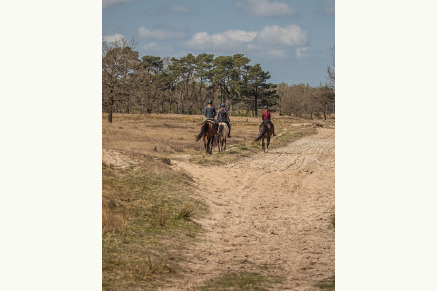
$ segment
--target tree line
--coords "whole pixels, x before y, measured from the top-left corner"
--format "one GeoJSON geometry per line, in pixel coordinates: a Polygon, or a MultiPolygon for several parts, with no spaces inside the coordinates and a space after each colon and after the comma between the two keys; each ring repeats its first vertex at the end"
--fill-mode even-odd
{"type": "Polygon", "coordinates": [[[321,84],[317,87],[312,87],[307,84],[302,83],[298,84],[290,85],[283,83],[278,84],[277,89],[277,93],[279,97],[279,105],[280,115],[293,115],[301,117],[309,117],[311,120],[315,115],[317,118],[321,111],[325,120],[328,113],[335,113],[335,46],[331,50],[330,62],[327,66],[327,78],[325,84],[321,84]]]}
{"type": "Polygon", "coordinates": [[[283,83],[278,85],[266,82],[271,78],[269,72],[263,70],[260,64],[249,65],[251,60],[242,54],[235,54],[231,56],[219,56],[203,53],[196,56],[190,53],[180,58],[160,57],[149,55],[140,57],[139,53],[135,49],[135,40],[127,41],[122,39],[111,43],[103,41],[102,50],[102,110],[108,113],[108,121],[112,122],[112,113],[159,113],[202,114],[207,101],[211,99],[217,104],[226,103],[230,113],[244,113],[253,116],[258,116],[258,110],[264,105],[273,106],[274,110],[280,110],[280,114],[299,114],[320,109],[321,94],[316,94],[326,90],[325,95],[328,99],[332,98],[328,92],[335,92],[330,86],[326,85],[324,90],[320,88],[311,88],[307,85],[304,86],[304,95],[296,95],[299,91],[294,88],[301,85],[289,86],[283,83]]]}
{"type": "Polygon", "coordinates": [[[327,113],[335,113],[335,98],[334,89],[327,84],[316,87],[312,87],[308,84],[300,83],[301,84],[288,85],[284,83],[280,83],[277,87],[279,97],[279,105],[280,115],[293,115],[301,117],[309,117],[311,120],[314,117],[318,117],[322,112],[324,119],[327,119],[327,113]]]}

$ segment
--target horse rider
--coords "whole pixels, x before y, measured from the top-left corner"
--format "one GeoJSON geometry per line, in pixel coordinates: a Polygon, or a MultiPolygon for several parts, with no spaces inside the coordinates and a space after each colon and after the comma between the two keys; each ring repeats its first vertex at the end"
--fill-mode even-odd
{"type": "Polygon", "coordinates": [[[270,123],[272,127],[273,131],[273,136],[276,136],[273,123],[272,124],[271,119],[270,121],[271,115],[268,109],[268,107],[266,104],[264,107],[264,111],[262,113],[262,124],[265,123],[265,124],[270,123]]]}
{"type": "Polygon", "coordinates": [[[228,113],[225,107],[226,107],[224,103],[220,105],[222,106],[221,107],[217,115],[217,122],[225,122],[227,125],[229,130],[228,133],[228,138],[231,138],[230,134],[231,130],[230,122],[229,124],[230,119],[228,115],[228,113]]]}
{"type": "Polygon", "coordinates": [[[207,106],[205,107],[204,114],[205,117],[204,122],[208,119],[212,119],[217,125],[216,119],[215,121],[214,119],[216,115],[216,108],[211,104],[213,103],[212,100],[209,100],[207,106]]]}

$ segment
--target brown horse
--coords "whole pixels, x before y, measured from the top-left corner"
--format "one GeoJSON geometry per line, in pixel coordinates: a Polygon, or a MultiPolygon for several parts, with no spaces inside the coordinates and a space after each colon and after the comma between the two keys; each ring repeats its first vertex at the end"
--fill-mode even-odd
{"type": "Polygon", "coordinates": [[[216,135],[217,131],[214,121],[208,120],[201,124],[201,131],[196,138],[196,143],[202,137],[204,142],[204,146],[206,150],[207,153],[210,154],[212,153],[213,141],[216,135]]]}
{"type": "Polygon", "coordinates": [[[262,123],[259,128],[259,132],[260,132],[259,136],[254,140],[256,141],[260,141],[258,140],[262,139],[262,148],[266,154],[268,151],[268,149],[270,142],[271,135],[273,134],[273,129],[271,123],[262,123]],[[267,139],[267,141],[266,150],[265,148],[265,139],[267,139]]]}
{"type": "Polygon", "coordinates": [[[215,137],[215,142],[217,142],[218,146],[218,151],[220,152],[224,150],[226,150],[227,134],[228,136],[229,129],[226,123],[224,122],[219,122],[219,126],[218,131],[215,137]]]}

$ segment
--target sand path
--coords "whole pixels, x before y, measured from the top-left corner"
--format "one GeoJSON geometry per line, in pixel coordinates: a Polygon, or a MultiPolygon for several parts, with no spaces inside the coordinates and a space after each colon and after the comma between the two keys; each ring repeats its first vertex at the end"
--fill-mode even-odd
{"type": "Polygon", "coordinates": [[[184,169],[192,175],[199,186],[198,195],[202,196],[210,206],[211,214],[207,218],[198,221],[207,231],[206,235],[195,245],[188,248],[186,254],[192,259],[184,267],[190,273],[183,280],[175,282],[166,289],[185,290],[196,290],[207,281],[228,272],[256,272],[266,276],[280,276],[283,282],[274,288],[280,290],[318,290],[314,285],[319,281],[334,275],[335,267],[335,231],[330,226],[330,217],[334,211],[335,199],[335,129],[320,128],[316,135],[305,137],[282,148],[271,150],[266,155],[262,152],[256,155],[222,167],[205,167],[183,162],[175,162],[175,167],[184,169]]]}

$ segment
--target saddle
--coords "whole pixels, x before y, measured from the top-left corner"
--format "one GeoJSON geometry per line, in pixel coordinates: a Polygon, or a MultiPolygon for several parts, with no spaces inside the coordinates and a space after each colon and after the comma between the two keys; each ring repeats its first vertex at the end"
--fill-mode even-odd
{"type": "Polygon", "coordinates": [[[213,123],[211,124],[216,125],[216,120],[211,118],[209,118],[207,119],[201,123],[201,126],[205,124],[206,123],[213,123]]]}
{"type": "Polygon", "coordinates": [[[266,124],[269,130],[272,126],[272,125],[270,121],[265,122],[264,120],[260,125],[259,128],[260,128],[264,127],[262,126],[266,124]]]}

